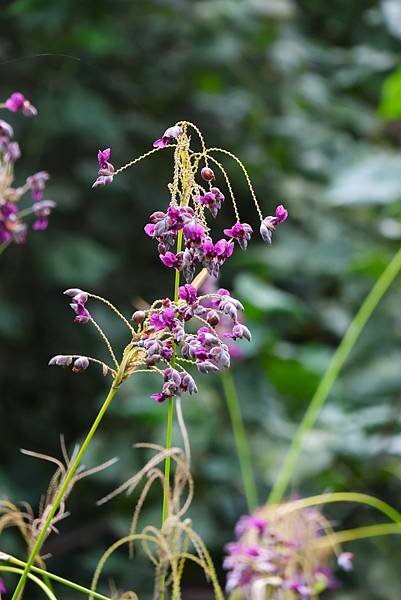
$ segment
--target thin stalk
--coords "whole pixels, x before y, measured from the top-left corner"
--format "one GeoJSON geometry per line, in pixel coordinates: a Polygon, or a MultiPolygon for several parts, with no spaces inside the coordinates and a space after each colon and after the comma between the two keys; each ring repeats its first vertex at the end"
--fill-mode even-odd
{"type": "Polygon", "coordinates": [[[10,242],[6,241],[8,242],[2,242],[4,243],[0,244],[0,255],[6,250],[10,243],[10,242]]]}
{"type": "MultiPolygon", "coordinates": [[[[38,567],[32,565],[31,571],[32,571],[41,575],[44,577],[46,575],[50,579],[65,586],[87,595],[93,594],[91,595],[98,600],[110,600],[107,596],[91,591],[90,589],[75,583],[38,567]]],[[[25,568],[26,562],[9,555],[4,555],[4,559],[11,563],[25,568]]],[[[2,560],[2,554],[0,551],[0,560],[2,560]]]]}
{"type": "Polygon", "coordinates": [[[322,408],[343,366],[370,317],[386,292],[389,288],[401,270],[401,247],[394,256],[378,279],[359,309],[333,356],[329,365],[321,380],[315,393],[296,432],[287,455],[276,479],[268,500],[269,503],[276,503],[280,502],[285,492],[301,453],[305,437],[314,426],[322,408]]]}
{"type": "MultiPolygon", "coordinates": [[[[168,496],[170,476],[171,466],[171,457],[167,456],[165,461],[164,474],[163,504],[162,511],[162,524],[164,523],[168,515],[168,496]]],[[[174,413],[174,402],[173,398],[169,398],[168,404],[167,425],[165,447],[167,451],[171,448],[172,442],[173,417],[174,413]]],[[[174,285],[174,302],[178,302],[178,293],[180,282],[180,273],[177,269],[175,272],[174,285]]],[[[179,230],[177,237],[177,253],[181,251],[183,238],[182,230],[179,230]]],[[[174,369],[176,362],[176,349],[174,345],[174,351],[171,363],[174,369]]]]}
{"type": "Polygon", "coordinates": [[[238,396],[236,391],[234,379],[230,371],[227,370],[222,373],[222,380],[225,397],[233,431],[238,458],[242,477],[242,481],[249,512],[252,512],[256,507],[258,503],[258,498],[256,485],[249,446],[241,413],[238,396]]]}
{"type": "Polygon", "coordinates": [[[303,498],[285,503],[278,508],[279,513],[283,515],[298,510],[322,504],[326,504],[340,502],[349,502],[363,504],[367,505],[386,515],[388,518],[401,526],[401,514],[394,508],[390,505],[376,497],[361,493],[353,492],[332,492],[303,498]]]}
{"type": "Polygon", "coordinates": [[[392,534],[401,534],[401,524],[385,523],[387,524],[379,524],[341,531],[333,533],[318,540],[315,545],[318,547],[330,546],[334,544],[340,544],[345,542],[392,534]]]}
{"type": "Polygon", "coordinates": [[[56,513],[74,475],[108,407],[117,391],[120,381],[119,372],[111,387],[104,402],[101,407],[75,458],[66,474],[65,478],[55,498],[46,520],[38,537],[33,547],[20,579],[15,590],[11,600],[19,600],[26,581],[26,579],[43,544],[51,524],[53,518],[56,513]]]}

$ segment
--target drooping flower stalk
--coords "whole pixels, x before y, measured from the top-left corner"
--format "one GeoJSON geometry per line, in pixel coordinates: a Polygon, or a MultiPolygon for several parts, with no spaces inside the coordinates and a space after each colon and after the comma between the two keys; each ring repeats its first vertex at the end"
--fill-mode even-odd
{"type": "Polygon", "coordinates": [[[390,261],[366,297],[348,328],[332,358],[302,419],[293,438],[291,445],[268,498],[268,502],[273,504],[281,501],[293,474],[300,455],[302,451],[305,438],[314,426],[324,404],[354,346],[365,327],[372,314],[391,285],[401,270],[401,247],[390,261]]]}

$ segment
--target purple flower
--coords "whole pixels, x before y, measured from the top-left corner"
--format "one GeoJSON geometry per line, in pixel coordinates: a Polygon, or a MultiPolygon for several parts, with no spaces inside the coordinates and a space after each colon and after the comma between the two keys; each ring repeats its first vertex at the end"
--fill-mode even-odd
{"type": "Polygon", "coordinates": [[[175,321],[175,310],[172,308],[166,308],[160,312],[156,312],[152,314],[150,318],[150,322],[151,326],[156,330],[154,331],[159,331],[166,328],[170,328],[174,325],[175,321]]]}
{"type": "Polygon", "coordinates": [[[50,360],[48,364],[50,366],[63,366],[63,367],[71,365],[73,359],[71,356],[65,355],[57,355],[50,359],[50,360]]]}
{"type": "Polygon", "coordinates": [[[12,112],[22,112],[24,116],[31,117],[37,115],[37,110],[25,97],[21,92],[15,92],[6,100],[5,104],[7,109],[12,112]]]}
{"type": "Polygon", "coordinates": [[[94,188],[111,184],[113,180],[115,170],[113,165],[109,162],[111,155],[111,148],[107,148],[103,150],[99,150],[97,156],[99,167],[98,173],[98,177],[93,184],[91,188],[94,188]]]}
{"type": "Polygon", "coordinates": [[[90,312],[86,309],[85,305],[88,299],[88,294],[77,288],[73,288],[65,291],[64,294],[72,298],[72,302],[70,303],[70,307],[72,308],[76,315],[74,322],[81,323],[83,324],[88,322],[91,318],[90,312]]]}
{"type": "Polygon", "coordinates": [[[32,199],[35,201],[42,200],[46,184],[49,179],[49,174],[45,171],[40,171],[29,177],[26,180],[31,190],[32,199]]]}
{"type": "Polygon", "coordinates": [[[288,216],[288,212],[282,204],[276,207],[275,216],[269,216],[264,219],[261,224],[260,229],[260,233],[263,240],[266,244],[271,244],[272,238],[272,234],[275,230],[277,225],[287,220],[288,216]]]}
{"type": "Polygon", "coordinates": [[[173,253],[168,251],[163,256],[161,253],[160,258],[164,265],[170,268],[180,269],[182,264],[182,256],[181,254],[177,254],[177,255],[173,253]]]}
{"type": "Polygon", "coordinates": [[[0,578],[0,594],[2,594],[6,593],[7,590],[6,589],[4,582],[2,578],[0,578]]]}
{"type": "Polygon", "coordinates": [[[210,211],[213,217],[216,217],[218,213],[225,198],[221,191],[216,187],[212,187],[209,192],[203,195],[195,196],[194,200],[200,204],[206,206],[210,211]]]}
{"type": "Polygon", "coordinates": [[[178,124],[167,129],[166,130],[161,138],[154,141],[153,143],[153,147],[158,148],[163,148],[167,146],[171,143],[175,141],[183,132],[182,128],[178,124]]]}
{"type": "Polygon", "coordinates": [[[92,188],[95,188],[101,186],[105,186],[111,184],[113,180],[113,176],[109,175],[111,176],[99,176],[95,181],[92,186],[92,188]]]}
{"type": "Polygon", "coordinates": [[[189,284],[185,284],[185,285],[180,287],[179,290],[178,295],[180,299],[185,301],[186,303],[191,305],[195,303],[197,299],[197,291],[195,287],[189,284]]]}
{"type": "Polygon", "coordinates": [[[48,225],[48,218],[52,210],[55,206],[55,202],[51,200],[43,200],[33,204],[32,208],[37,218],[34,222],[32,226],[34,230],[45,230],[48,225]]]}
{"type": "Polygon", "coordinates": [[[243,250],[246,250],[249,241],[253,232],[252,228],[249,224],[237,222],[229,229],[224,229],[224,232],[228,237],[236,239],[243,250]]]}
{"type": "Polygon", "coordinates": [[[184,225],[183,229],[184,235],[186,239],[196,243],[200,243],[205,237],[205,231],[202,225],[195,219],[193,219],[184,225]]]}
{"type": "Polygon", "coordinates": [[[98,157],[99,168],[103,168],[109,161],[111,156],[111,149],[109,148],[104,149],[106,150],[99,150],[98,152],[97,159],[98,157]]]}

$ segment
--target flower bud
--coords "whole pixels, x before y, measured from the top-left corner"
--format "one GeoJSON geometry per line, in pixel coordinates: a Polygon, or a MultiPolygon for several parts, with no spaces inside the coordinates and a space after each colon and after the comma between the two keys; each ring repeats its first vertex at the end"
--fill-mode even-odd
{"type": "Polygon", "coordinates": [[[215,180],[215,175],[212,169],[208,167],[204,167],[201,171],[201,177],[207,182],[215,180]]]}
{"type": "Polygon", "coordinates": [[[72,370],[74,373],[78,373],[87,369],[89,365],[89,361],[87,357],[82,356],[82,357],[77,358],[74,363],[72,370]]]}
{"type": "Polygon", "coordinates": [[[145,320],[146,316],[146,315],[145,311],[139,310],[138,310],[134,312],[131,318],[135,323],[139,325],[140,324],[145,320]]]}

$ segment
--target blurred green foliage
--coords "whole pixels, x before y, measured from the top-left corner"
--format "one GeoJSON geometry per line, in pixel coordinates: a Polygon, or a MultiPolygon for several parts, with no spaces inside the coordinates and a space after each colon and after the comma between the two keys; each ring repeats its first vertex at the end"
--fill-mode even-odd
{"type": "MultiPolygon", "coordinates": [[[[234,370],[263,500],[277,472],[297,424],[333,352],[357,308],[401,241],[401,94],[400,54],[401,20],[396,0],[298,0],[86,0],[17,0],[1,6],[0,71],[2,97],[21,89],[41,111],[35,121],[9,117],[22,143],[19,178],[41,168],[50,171],[49,195],[59,204],[46,234],[32,233],[27,247],[11,247],[1,258],[0,311],[0,491],[16,501],[24,499],[37,504],[51,474],[49,467],[17,453],[20,447],[59,455],[59,433],[64,433],[70,449],[86,430],[106,389],[100,374],[93,368],[79,378],[45,366],[55,353],[83,352],[103,356],[104,348],[91,329],[74,325],[62,290],[74,285],[110,298],[128,315],[140,297],[149,300],[171,293],[171,274],[160,266],[153,243],[141,233],[149,213],[166,205],[170,163],[167,151],[116,179],[111,188],[92,190],[98,148],[111,145],[117,166],[148,149],[152,141],[177,120],[185,117],[199,124],[209,145],[223,146],[237,153],[248,167],[265,215],[280,201],[288,205],[291,217],[268,249],[255,239],[248,253],[237,255],[224,271],[222,284],[237,289],[255,340],[234,370]]],[[[306,494],[349,489],[375,494],[401,509],[399,498],[401,471],[401,365],[400,281],[386,297],[358,343],[314,431],[309,435],[290,493],[306,494]]],[[[135,441],[163,441],[166,407],[155,406],[148,397],[155,383],[137,377],[122,389],[85,461],[90,466],[116,455],[121,459],[112,469],[79,484],[69,502],[72,515],[47,544],[51,569],[86,582],[105,545],[127,531],[134,499],[122,498],[97,510],[95,501],[137,470],[145,457],[130,447],[135,441]]],[[[198,397],[186,400],[184,408],[192,444],[196,496],[190,514],[220,564],[223,546],[232,536],[232,525],[245,508],[229,422],[218,377],[202,379],[198,397]]],[[[356,554],[355,571],[333,595],[340,600],[392,600],[401,597],[400,543],[395,537],[350,545],[356,554]]],[[[134,587],[144,599],[150,587],[144,563],[129,563],[122,552],[110,564],[109,573],[125,589],[134,587]]],[[[371,510],[339,505],[326,511],[337,527],[349,527],[376,522],[371,510]]],[[[224,161],[239,199],[241,218],[257,227],[247,188],[236,166],[224,161]]],[[[124,330],[100,307],[98,314],[117,346],[126,342],[124,330]]],[[[187,598],[207,598],[201,574],[187,576],[187,598]]],[[[160,519],[161,494],[154,493],[144,513],[144,522],[160,519]]],[[[217,222],[219,228],[231,224],[232,214],[226,209],[217,222]]],[[[4,535],[4,542],[21,552],[15,538],[4,535]]]]}

